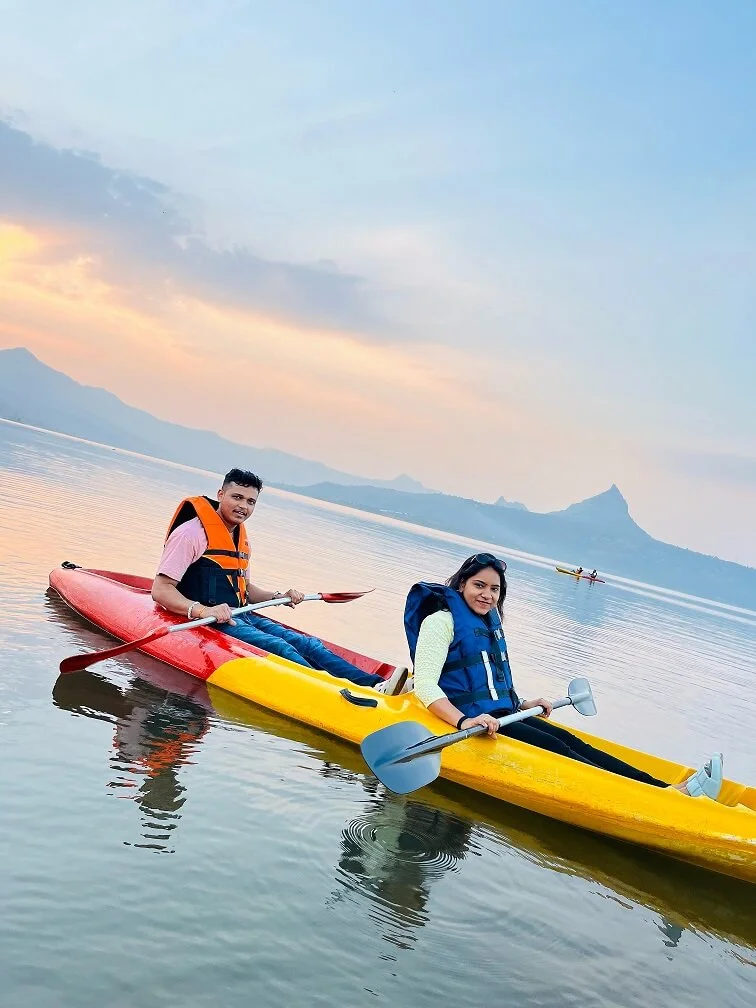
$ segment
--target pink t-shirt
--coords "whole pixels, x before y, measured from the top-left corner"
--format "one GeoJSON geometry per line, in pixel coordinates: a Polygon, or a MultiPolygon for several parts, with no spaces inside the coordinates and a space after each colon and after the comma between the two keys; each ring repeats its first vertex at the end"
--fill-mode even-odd
{"type": "Polygon", "coordinates": [[[158,567],[157,573],[163,575],[177,582],[181,580],[189,566],[200,558],[208,547],[208,540],[200,519],[196,517],[176,527],[167,540],[158,567]]]}

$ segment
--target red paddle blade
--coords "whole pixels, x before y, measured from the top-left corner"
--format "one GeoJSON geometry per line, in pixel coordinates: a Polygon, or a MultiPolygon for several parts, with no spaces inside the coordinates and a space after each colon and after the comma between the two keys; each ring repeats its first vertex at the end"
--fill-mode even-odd
{"type": "Polygon", "coordinates": [[[70,673],[83,670],[95,663],[109,659],[139,648],[146,644],[158,639],[168,633],[169,629],[162,628],[136,641],[126,643],[104,651],[71,656],[62,660],[59,667],[62,673],[70,673]]]}
{"type": "Polygon", "coordinates": [[[357,599],[365,595],[375,589],[371,589],[361,592],[347,592],[325,593],[320,593],[321,600],[330,603],[346,603],[357,599]]]}

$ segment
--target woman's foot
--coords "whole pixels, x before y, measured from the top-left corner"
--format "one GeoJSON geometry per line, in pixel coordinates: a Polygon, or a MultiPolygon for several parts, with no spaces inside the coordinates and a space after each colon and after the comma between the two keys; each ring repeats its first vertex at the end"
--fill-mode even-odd
{"type": "Polygon", "coordinates": [[[375,691],[387,695],[398,695],[403,692],[406,684],[409,672],[408,667],[397,667],[390,677],[377,684],[373,687],[375,691]]]}
{"type": "Polygon", "coordinates": [[[679,791],[694,797],[706,796],[716,801],[720,792],[723,780],[723,757],[721,753],[716,753],[706,764],[684,782],[676,787],[679,791]]]}

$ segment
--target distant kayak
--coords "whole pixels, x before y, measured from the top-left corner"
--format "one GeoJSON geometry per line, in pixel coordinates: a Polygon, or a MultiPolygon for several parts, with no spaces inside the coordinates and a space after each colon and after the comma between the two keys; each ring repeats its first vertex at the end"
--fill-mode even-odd
{"type": "Polygon", "coordinates": [[[582,573],[576,573],[578,572],[557,566],[554,569],[559,573],[569,575],[578,579],[583,579],[602,584],[606,583],[603,579],[596,577],[592,577],[589,575],[582,573]]]}

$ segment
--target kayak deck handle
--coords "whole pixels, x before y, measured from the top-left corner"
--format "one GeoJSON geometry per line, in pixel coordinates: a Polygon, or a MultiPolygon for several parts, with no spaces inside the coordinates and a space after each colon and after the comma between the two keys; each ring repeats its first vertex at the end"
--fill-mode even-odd
{"type": "Polygon", "coordinates": [[[344,688],[340,690],[340,694],[349,702],[357,706],[364,707],[377,707],[378,703],[377,699],[367,697],[359,696],[352,694],[348,688],[344,688]]]}

